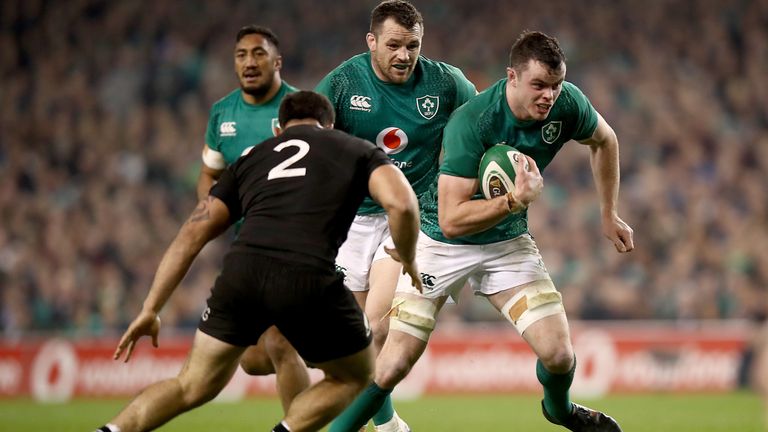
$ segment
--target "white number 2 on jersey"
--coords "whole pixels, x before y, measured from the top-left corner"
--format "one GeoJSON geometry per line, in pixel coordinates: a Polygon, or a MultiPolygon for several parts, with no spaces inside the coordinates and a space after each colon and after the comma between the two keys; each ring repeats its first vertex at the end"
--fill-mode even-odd
{"type": "Polygon", "coordinates": [[[280,152],[287,147],[298,147],[298,152],[270,170],[268,174],[268,180],[281,178],[306,176],[306,168],[289,168],[294,164],[306,156],[309,151],[309,144],[305,141],[293,139],[282,143],[275,147],[273,151],[280,152]]]}

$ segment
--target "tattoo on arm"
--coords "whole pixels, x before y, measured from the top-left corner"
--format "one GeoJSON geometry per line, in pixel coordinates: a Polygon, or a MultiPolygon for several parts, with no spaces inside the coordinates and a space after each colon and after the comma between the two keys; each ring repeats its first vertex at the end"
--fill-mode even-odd
{"type": "Polygon", "coordinates": [[[205,221],[211,219],[209,204],[214,199],[209,194],[205,199],[200,201],[198,205],[194,210],[191,215],[188,221],[189,223],[196,222],[205,221]]]}

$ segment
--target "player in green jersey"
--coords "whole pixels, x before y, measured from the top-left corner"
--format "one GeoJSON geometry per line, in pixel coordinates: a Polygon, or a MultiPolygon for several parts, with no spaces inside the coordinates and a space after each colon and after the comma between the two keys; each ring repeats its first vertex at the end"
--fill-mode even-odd
{"type": "Polygon", "coordinates": [[[524,32],[512,46],[506,77],[459,108],[446,126],[443,141],[444,156],[438,180],[422,198],[422,228],[417,255],[424,283],[423,294],[408,288],[403,278],[399,281],[390,322],[390,333],[377,361],[374,382],[363,394],[385,394],[404,378],[425,349],[439,311],[447,299],[469,284],[476,294],[484,296],[516,328],[538,357],[536,374],[544,389],[542,408],[546,419],[574,431],[621,431],[618,425],[610,416],[570,402],[569,393],[576,364],[563,305],[527,227],[527,207],[540,193],[543,183],[540,173],[567,141],[574,140],[590,147],[592,170],[598,192],[604,232],[621,254],[634,248],[632,229],[618,216],[619,162],[618,141],[614,132],[575,85],[564,81],[566,72],[565,57],[556,40],[539,32],[524,32]],[[505,143],[528,155],[516,164],[515,189],[506,195],[488,200],[479,193],[478,167],[485,150],[498,143],[505,143]]]}
{"type": "MultiPolygon", "coordinates": [[[[197,196],[201,200],[208,196],[210,188],[228,166],[234,163],[248,149],[277,134],[278,108],[284,96],[298,90],[282,80],[280,73],[282,63],[277,36],[268,28],[248,24],[237,32],[234,54],[234,64],[240,87],[214,104],[210,113],[203,149],[203,162],[197,184],[197,196]]],[[[247,373],[254,375],[268,375],[276,372],[278,394],[285,412],[295,396],[308,387],[310,383],[305,364],[293,348],[275,327],[271,327],[254,347],[247,349],[244,358],[260,359],[260,361],[244,361],[243,366],[247,373]]]]}
{"type": "MultiPolygon", "coordinates": [[[[335,128],[377,144],[405,174],[417,195],[423,194],[436,177],[443,130],[452,112],[476,94],[475,87],[457,67],[423,57],[421,53],[424,24],[420,12],[406,0],[384,1],[372,10],[369,32],[366,37],[368,51],[350,58],[328,74],[316,87],[316,91],[327,96],[331,100],[337,115],[335,128]]],[[[373,331],[375,348],[380,349],[387,335],[389,320],[385,318],[392,304],[392,298],[401,266],[386,254],[384,246],[390,242],[386,216],[381,207],[368,198],[363,203],[336,260],[337,268],[345,274],[345,282],[367,313],[373,331]]],[[[378,431],[405,431],[409,428],[395,413],[388,397],[382,409],[372,417],[378,431]]],[[[343,415],[333,423],[331,430],[347,430],[343,415]]]]}
{"type": "Polygon", "coordinates": [[[242,27],[237,34],[234,56],[234,64],[240,87],[215,103],[210,112],[203,149],[203,163],[198,180],[197,189],[198,198],[206,197],[211,187],[227,166],[235,162],[245,150],[275,135],[276,131],[279,104],[285,95],[298,90],[282,80],[280,73],[282,58],[279,51],[279,41],[276,35],[268,28],[253,25],[242,27]]]}
{"type": "MultiPolygon", "coordinates": [[[[317,86],[316,91],[330,98],[336,112],[335,128],[378,144],[404,173],[418,195],[423,194],[436,177],[443,130],[452,112],[477,93],[475,88],[458,68],[420,56],[424,21],[418,10],[406,0],[383,1],[371,13],[370,31],[366,37],[369,51],[352,57],[330,72],[317,86]]],[[[345,282],[367,314],[373,330],[375,348],[380,348],[386,337],[389,319],[382,319],[391,307],[393,293],[401,266],[387,255],[384,248],[390,236],[386,217],[381,207],[368,198],[362,205],[337,258],[337,268],[345,274],[345,282]]],[[[395,414],[388,396],[386,402],[372,420],[380,431],[407,430],[407,425],[395,414]]],[[[264,361],[249,351],[243,359],[244,370],[247,363],[264,361]]],[[[331,430],[345,430],[342,418],[331,430]]]]}

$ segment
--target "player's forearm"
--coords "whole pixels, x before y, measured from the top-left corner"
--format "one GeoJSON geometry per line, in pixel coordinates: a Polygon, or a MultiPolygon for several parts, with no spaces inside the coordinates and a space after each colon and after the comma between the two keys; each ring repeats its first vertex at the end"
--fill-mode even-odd
{"type": "Polygon", "coordinates": [[[144,309],[158,313],[186,274],[195,258],[208,242],[223,232],[229,226],[228,219],[229,215],[225,206],[220,200],[207,195],[206,199],[200,201],[165,253],[160,263],[148,295],[144,303],[144,309]]]}
{"type": "Polygon", "coordinates": [[[390,232],[395,246],[401,259],[406,262],[414,262],[416,251],[416,243],[419,235],[420,225],[418,205],[414,197],[412,202],[408,205],[396,210],[390,210],[388,213],[388,219],[390,228],[390,232]]]}
{"type": "Polygon", "coordinates": [[[483,199],[475,200],[470,200],[454,205],[447,203],[443,205],[438,202],[439,206],[438,219],[443,235],[447,238],[454,238],[473,234],[481,232],[491,228],[499,223],[510,215],[510,207],[508,199],[504,196],[488,200],[483,199]]]}
{"type": "Polygon", "coordinates": [[[380,203],[387,213],[391,236],[400,258],[405,262],[414,262],[416,251],[416,245],[420,228],[420,215],[418,201],[414,192],[401,172],[387,168],[394,174],[389,178],[390,182],[387,186],[384,193],[379,193],[380,203]]]}
{"type": "Polygon", "coordinates": [[[143,304],[143,309],[159,313],[178,285],[186,274],[195,258],[202,248],[197,242],[191,240],[186,232],[182,229],[170,246],[164,255],[159,265],[156,273],[149,293],[143,304]]]}
{"type": "Polygon", "coordinates": [[[614,134],[612,137],[601,144],[591,146],[591,163],[592,171],[600,203],[601,214],[604,218],[616,216],[620,177],[618,142],[614,134]]]}

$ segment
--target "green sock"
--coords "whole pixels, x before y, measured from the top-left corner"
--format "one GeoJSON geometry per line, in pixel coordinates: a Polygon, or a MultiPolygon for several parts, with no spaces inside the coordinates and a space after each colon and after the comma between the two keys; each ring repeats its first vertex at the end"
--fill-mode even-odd
{"type": "Polygon", "coordinates": [[[380,425],[384,424],[388,422],[393,418],[394,414],[394,410],[392,402],[391,395],[387,395],[380,409],[374,414],[372,418],[374,425],[380,425]]]}
{"type": "Polygon", "coordinates": [[[379,410],[392,391],[380,388],[376,383],[372,383],[333,421],[328,432],[356,432],[367,423],[370,418],[379,410]]]}
{"type": "Polygon", "coordinates": [[[572,383],[575,373],[576,363],[574,358],[574,364],[571,370],[564,374],[554,374],[547,371],[541,361],[537,359],[536,370],[538,381],[543,385],[544,393],[544,406],[548,414],[560,422],[564,421],[571,415],[573,407],[569,397],[569,389],[572,383]]]}

